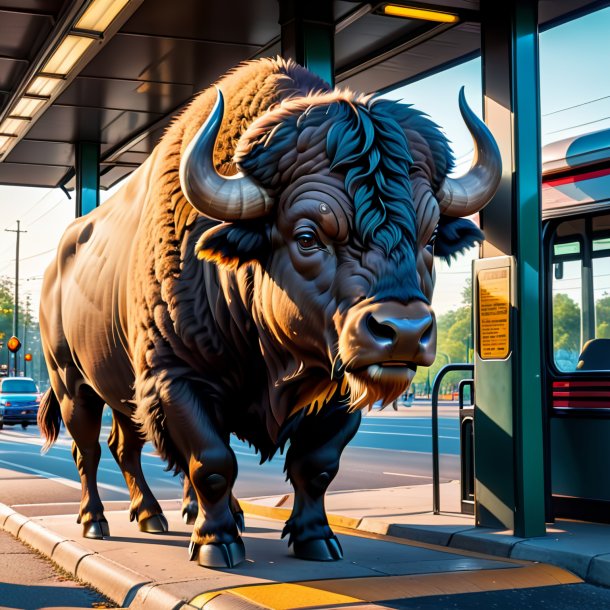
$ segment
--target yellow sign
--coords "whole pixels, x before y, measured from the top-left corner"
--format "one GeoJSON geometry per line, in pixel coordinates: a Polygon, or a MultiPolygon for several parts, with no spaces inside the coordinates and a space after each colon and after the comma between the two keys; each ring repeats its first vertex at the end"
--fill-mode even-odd
{"type": "Polygon", "coordinates": [[[503,359],[509,356],[510,350],[510,276],[509,267],[497,269],[484,269],[479,271],[478,278],[479,350],[479,354],[482,359],[503,359]]]}

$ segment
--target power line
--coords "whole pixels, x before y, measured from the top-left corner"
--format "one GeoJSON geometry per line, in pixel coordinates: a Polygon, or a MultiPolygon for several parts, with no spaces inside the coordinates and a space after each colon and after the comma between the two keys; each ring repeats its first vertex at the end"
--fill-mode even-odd
{"type": "Polygon", "coordinates": [[[36,208],[48,197],[54,193],[55,191],[56,190],[52,189],[47,192],[30,206],[26,212],[21,214],[21,220],[26,217],[36,208]]]}
{"type": "Polygon", "coordinates": [[[559,129],[547,132],[547,134],[554,134],[563,132],[582,127],[609,120],[610,117],[602,117],[602,118],[572,126],[559,129]]]}
{"type": "Polygon", "coordinates": [[[28,260],[47,254],[56,250],[56,246],[45,251],[37,253],[38,254],[31,255],[27,257],[22,257],[21,260],[22,261],[28,260]]]}
{"type": "Polygon", "coordinates": [[[610,99],[610,96],[605,96],[590,100],[571,106],[560,109],[543,114],[544,117],[549,116],[570,110],[582,107],[586,105],[607,99],[610,99]]]}
{"type": "MultiPolygon", "coordinates": [[[[56,250],[56,247],[54,247],[49,249],[26,257],[20,257],[20,261],[23,261],[32,259],[42,255],[47,254],[56,250]]],[[[17,259],[13,258],[3,267],[0,270],[5,268],[15,261],[17,259]]],[[[28,231],[21,230],[22,233],[28,231]]],[[[8,232],[8,229],[4,229],[7,230],[8,232]]]]}
{"type": "Polygon", "coordinates": [[[59,200],[54,205],[28,224],[29,228],[52,211],[63,201],[59,200]]]}

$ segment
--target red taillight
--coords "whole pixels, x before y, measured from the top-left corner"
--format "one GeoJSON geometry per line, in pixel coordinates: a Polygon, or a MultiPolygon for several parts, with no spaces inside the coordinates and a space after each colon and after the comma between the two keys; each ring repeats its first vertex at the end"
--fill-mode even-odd
{"type": "Polygon", "coordinates": [[[11,406],[11,402],[7,401],[5,402],[5,406],[11,406]]]}

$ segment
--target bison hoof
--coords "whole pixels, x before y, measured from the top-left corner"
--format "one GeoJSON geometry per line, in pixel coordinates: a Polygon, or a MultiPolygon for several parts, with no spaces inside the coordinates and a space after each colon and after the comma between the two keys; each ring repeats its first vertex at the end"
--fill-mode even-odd
{"type": "Polygon", "coordinates": [[[190,502],[186,505],[182,507],[182,517],[185,524],[193,525],[195,523],[198,513],[198,506],[196,502],[190,502]]]}
{"type": "Polygon", "coordinates": [[[156,514],[142,520],[138,523],[140,531],[150,533],[164,533],[168,531],[168,523],[166,517],[162,514],[156,514]]]}
{"type": "Polygon", "coordinates": [[[189,546],[190,560],[197,561],[200,566],[212,568],[233,568],[245,560],[245,548],[242,540],[240,538],[228,544],[212,543],[201,545],[191,542],[189,546]]]}
{"type": "Polygon", "coordinates": [[[319,561],[335,561],[343,558],[343,554],[342,549],[337,539],[334,535],[331,539],[316,539],[303,542],[294,541],[293,549],[295,556],[301,559],[319,561]]]}
{"type": "Polygon", "coordinates": [[[83,524],[83,537],[91,539],[102,539],[109,536],[109,526],[107,520],[103,519],[96,521],[90,521],[83,524]]]}
{"type": "Polygon", "coordinates": [[[242,511],[238,511],[238,512],[233,513],[234,519],[236,523],[238,529],[241,534],[245,531],[245,522],[244,515],[242,511]]]}

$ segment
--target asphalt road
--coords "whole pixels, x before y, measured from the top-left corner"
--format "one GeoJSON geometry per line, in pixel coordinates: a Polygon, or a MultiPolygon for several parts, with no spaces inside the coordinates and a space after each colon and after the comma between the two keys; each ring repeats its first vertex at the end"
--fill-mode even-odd
{"type": "MultiPolygon", "coordinates": [[[[364,418],[360,430],[343,454],[339,475],[332,484],[331,490],[370,489],[431,483],[431,458],[430,417],[419,410],[411,415],[406,408],[399,413],[374,413],[364,418]]],[[[41,442],[37,427],[31,426],[24,430],[17,426],[0,430],[0,467],[29,475],[38,475],[63,484],[66,494],[58,498],[49,498],[47,493],[32,486],[20,491],[22,498],[5,498],[0,488],[0,501],[10,505],[70,501],[74,500],[74,490],[80,491],[80,481],[70,452],[71,440],[64,430],[56,444],[45,456],[40,454],[41,442]]],[[[235,489],[238,498],[287,493],[292,491],[283,474],[283,456],[278,454],[270,463],[259,465],[259,457],[245,444],[233,438],[232,444],[239,463],[239,474],[235,489]]],[[[148,443],[143,454],[143,466],[148,482],[159,500],[181,497],[181,482],[165,470],[165,465],[148,443]]],[[[106,445],[109,426],[105,426],[102,432],[102,457],[98,473],[98,486],[103,501],[129,499],[123,478],[106,445]]],[[[445,481],[459,477],[459,442],[457,418],[444,417],[439,420],[441,458],[441,475],[445,481]]]]}

